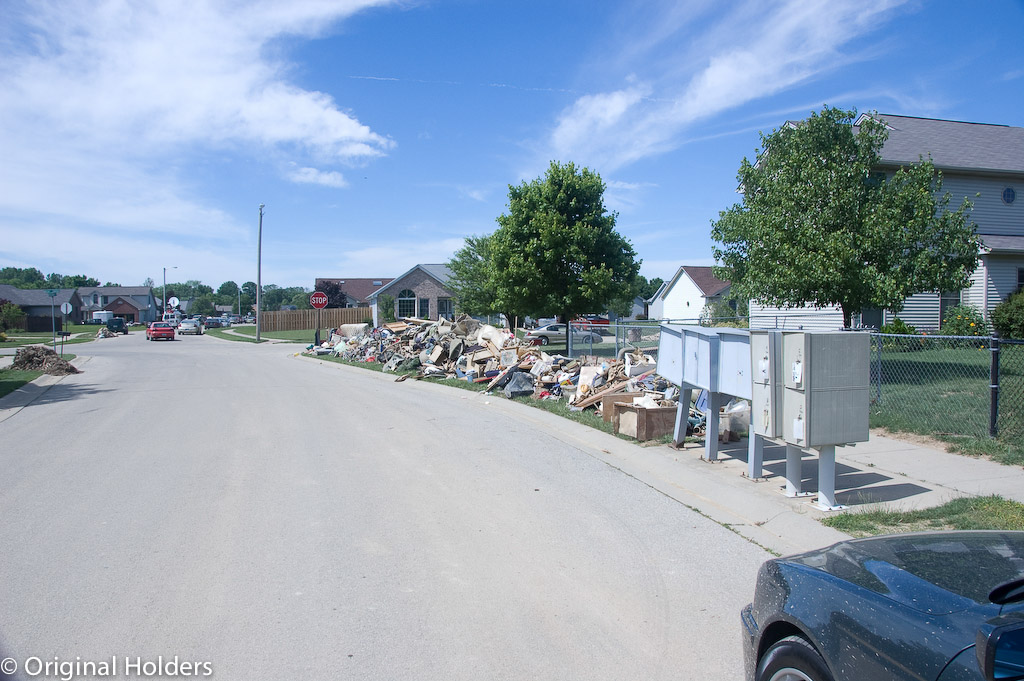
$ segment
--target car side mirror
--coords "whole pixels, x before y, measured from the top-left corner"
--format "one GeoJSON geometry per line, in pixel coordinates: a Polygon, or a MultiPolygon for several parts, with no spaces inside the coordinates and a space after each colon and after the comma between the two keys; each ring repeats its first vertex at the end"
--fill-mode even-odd
{"type": "Polygon", "coordinates": [[[996,618],[985,623],[977,631],[975,651],[978,663],[984,678],[990,681],[1009,681],[1024,679],[1024,620],[1019,615],[996,618]]]}

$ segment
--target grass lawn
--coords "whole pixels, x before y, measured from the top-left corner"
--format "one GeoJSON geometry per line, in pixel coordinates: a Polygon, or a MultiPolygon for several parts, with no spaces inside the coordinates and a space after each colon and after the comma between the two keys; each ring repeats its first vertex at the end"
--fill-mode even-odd
{"type": "Polygon", "coordinates": [[[877,350],[872,350],[871,427],[920,434],[945,442],[951,450],[967,455],[986,456],[1007,465],[1024,465],[1024,346],[1002,346],[1000,369],[999,439],[988,437],[990,402],[990,351],[982,346],[971,347],[966,343],[958,348],[927,348],[906,353],[883,347],[881,362],[877,360],[877,350]],[[876,373],[880,364],[880,378],[876,373]]]}
{"type": "Polygon", "coordinates": [[[40,371],[26,371],[10,369],[2,369],[0,372],[0,398],[14,391],[44,374],[40,371]]]}
{"type": "MultiPolygon", "coordinates": [[[[238,342],[255,343],[256,341],[254,332],[252,337],[248,336],[229,333],[226,333],[227,329],[207,329],[203,333],[226,340],[238,342]]],[[[262,333],[260,342],[265,342],[262,338],[262,333]]]]}
{"type": "Polygon", "coordinates": [[[824,524],[857,537],[893,533],[944,530],[1024,530],[1024,504],[994,496],[957,499],[935,508],[904,512],[890,511],[853,512],[828,517],[822,520],[824,524]]]}
{"type": "MultiPolygon", "coordinates": [[[[264,338],[297,343],[303,343],[307,345],[313,342],[315,335],[315,329],[308,329],[304,330],[280,331],[260,331],[261,340],[264,338]]],[[[229,327],[233,331],[237,334],[243,334],[251,337],[255,340],[256,330],[255,326],[249,325],[229,327]]],[[[230,329],[215,329],[207,332],[210,333],[220,331],[219,337],[231,339],[232,333],[224,334],[223,332],[230,329]]],[[[327,340],[328,329],[321,329],[321,340],[327,340]]]]}

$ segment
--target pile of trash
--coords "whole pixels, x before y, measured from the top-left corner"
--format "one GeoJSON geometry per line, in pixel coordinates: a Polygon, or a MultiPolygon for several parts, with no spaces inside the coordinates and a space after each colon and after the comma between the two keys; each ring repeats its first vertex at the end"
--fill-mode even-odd
{"type": "Polygon", "coordinates": [[[97,339],[102,338],[109,338],[116,337],[117,334],[106,327],[101,327],[97,332],[96,337],[97,339]]]}
{"type": "Polygon", "coordinates": [[[18,370],[39,371],[52,375],[61,376],[82,373],[78,369],[65,360],[59,357],[52,349],[41,346],[27,346],[17,350],[11,367],[18,370]]]}
{"type": "Polygon", "coordinates": [[[571,358],[546,353],[540,347],[514,336],[511,332],[481,323],[466,315],[453,320],[432,321],[410,318],[371,329],[367,324],[349,325],[331,330],[328,341],[307,347],[307,354],[336,356],[349,361],[381,363],[385,372],[403,372],[398,380],[405,380],[409,371],[416,371],[414,378],[452,378],[480,384],[484,391],[501,390],[509,398],[531,396],[540,399],[566,399],[572,408],[603,410],[603,397],[625,391],[643,399],[645,405],[675,408],[676,388],[655,374],[655,360],[636,349],[620,358],[571,358]]]}

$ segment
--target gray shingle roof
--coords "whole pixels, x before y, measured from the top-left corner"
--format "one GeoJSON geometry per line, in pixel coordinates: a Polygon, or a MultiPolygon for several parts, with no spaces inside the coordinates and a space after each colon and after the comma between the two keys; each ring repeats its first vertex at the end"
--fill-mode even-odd
{"type": "Polygon", "coordinates": [[[0,299],[6,299],[20,306],[49,306],[52,300],[54,305],[58,306],[65,302],[69,302],[77,289],[59,289],[56,297],[51,299],[46,289],[20,289],[10,285],[0,284],[0,299]]]}
{"type": "Polygon", "coordinates": [[[998,235],[978,234],[981,240],[985,249],[991,252],[1003,252],[1024,253],[1024,236],[1014,236],[998,235]]]}
{"type": "Polygon", "coordinates": [[[79,287],[78,291],[83,300],[87,297],[95,293],[112,297],[121,296],[147,296],[152,292],[152,287],[142,286],[131,287],[129,286],[109,286],[107,287],[79,287]]]}
{"type": "Polygon", "coordinates": [[[936,167],[943,169],[1024,173],[1024,128],[1008,126],[913,117],[890,114],[876,114],[877,119],[884,121],[889,128],[889,137],[880,153],[884,165],[905,165],[919,161],[920,157],[930,155],[936,167]]]}

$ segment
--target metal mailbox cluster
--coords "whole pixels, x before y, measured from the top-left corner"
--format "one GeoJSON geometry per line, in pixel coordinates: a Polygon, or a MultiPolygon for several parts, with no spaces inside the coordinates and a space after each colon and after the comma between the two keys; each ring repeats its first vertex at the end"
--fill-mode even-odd
{"type": "Polygon", "coordinates": [[[782,441],[787,445],[787,495],[801,496],[800,450],[817,449],[819,457],[819,507],[831,509],[840,508],[835,501],[835,446],[866,441],[869,435],[869,335],[861,333],[753,330],[672,325],[662,325],[658,357],[658,374],[683,387],[674,436],[677,445],[684,439],[690,392],[695,388],[709,391],[708,420],[704,459],[717,460],[718,412],[727,395],[751,400],[751,436],[749,440],[748,474],[752,479],[761,477],[764,439],[782,441]]]}

